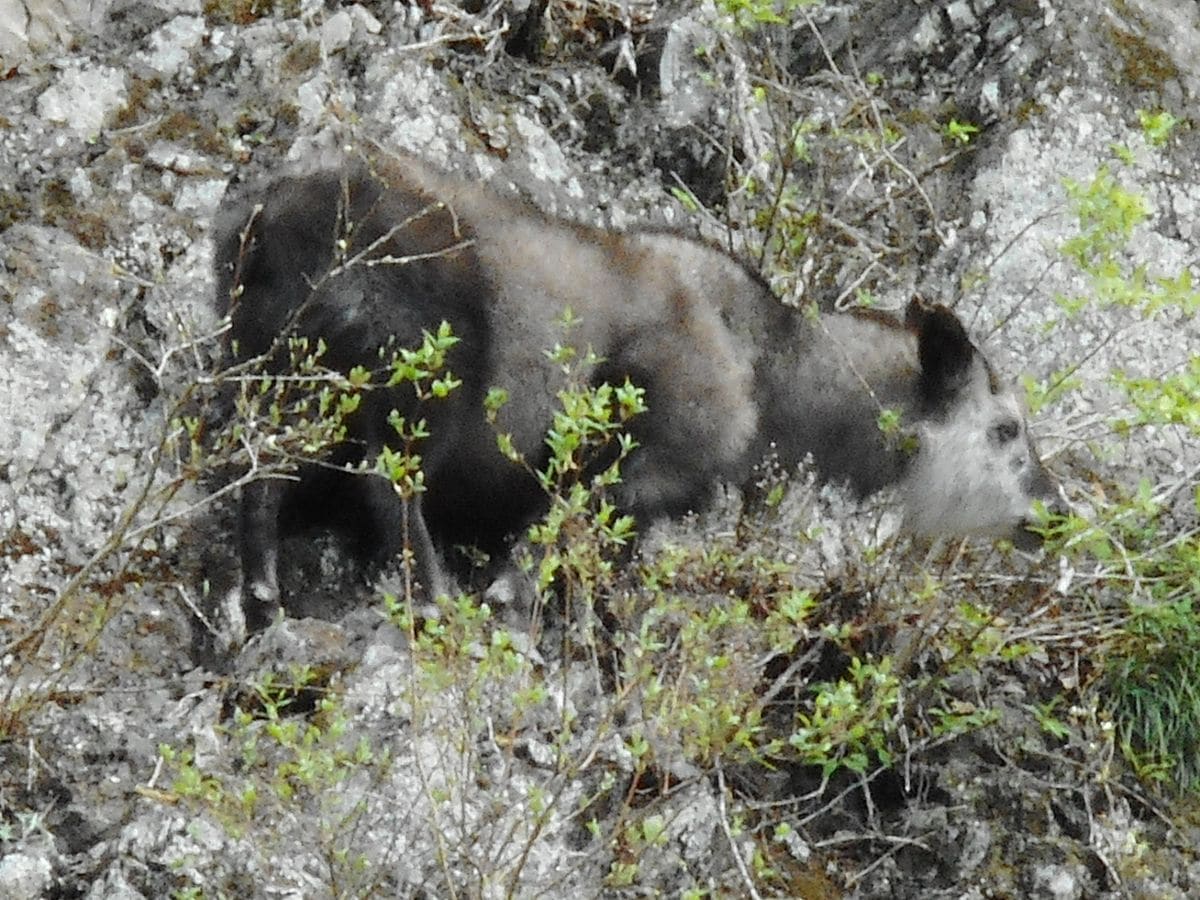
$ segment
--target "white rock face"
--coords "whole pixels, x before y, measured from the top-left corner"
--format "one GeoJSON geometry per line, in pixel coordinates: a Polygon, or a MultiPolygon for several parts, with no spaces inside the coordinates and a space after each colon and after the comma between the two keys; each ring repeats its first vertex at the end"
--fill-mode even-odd
{"type": "Polygon", "coordinates": [[[190,51],[199,45],[206,31],[206,26],[203,18],[196,16],[179,16],[167,23],[150,37],[150,50],[146,53],[138,54],[138,59],[164,77],[173,77],[188,63],[190,51]]]}
{"type": "Polygon", "coordinates": [[[103,66],[72,66],[61,73],[56,83],[41,94],[37,101],[37,110],[40,117],[50,122],[62,125],[77,137],[84,139],[94,136],[99,132],[108,116],[124,106],[127,98],[124,72],[103,66]]]}
{"type": "Polygon", "coordinates": [[[7,70],[32,60],[40,51],[57,49],[67,45],[73,35],[94,31],[107,17],[112,0],[0,0],[0,70],[7,70]]]}

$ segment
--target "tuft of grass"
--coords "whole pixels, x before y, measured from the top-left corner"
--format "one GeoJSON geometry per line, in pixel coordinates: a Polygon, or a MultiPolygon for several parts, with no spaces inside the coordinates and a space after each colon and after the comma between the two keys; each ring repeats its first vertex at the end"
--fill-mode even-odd
{"type": "Polygon", "coordinates": [[[284,18],[292,18],[300,15],[301,5],[300,0],[204,0],[202,7],[205,18],[209,21],[237,25],[248,25],[265,18],[278,15],[284,18]]]}
{"type": "Polygon", "coordinates": [[[974,137],[980,130],[978,126],[952,118],[943,127],[942,132],[945,138],[953,144],[963,146],[969,144],[974,137]]]}
{"type": "MultiPolygon", "coordinates": [[[[1114,642],[1104,682],[1120,749],[1139,776],[1154,783],[1173,784],[1183,791],[1200,791],[1200,625],[1191,596],[1133,607],[1123,634],[1114,642]]],[[[1194,583],[1200,586],[1200,551],[1190,550],[1190,575],[1194,583]]]]}
{"type": "Polygon", "coordinates": [[[1180,123],[1180,119],[1165,110],[1148,111],[1139,109],[1137,113],[1140,125],[1148,143],[1153,147],[1160,148],[1168,142],[1174,130],[1180,123]]]}

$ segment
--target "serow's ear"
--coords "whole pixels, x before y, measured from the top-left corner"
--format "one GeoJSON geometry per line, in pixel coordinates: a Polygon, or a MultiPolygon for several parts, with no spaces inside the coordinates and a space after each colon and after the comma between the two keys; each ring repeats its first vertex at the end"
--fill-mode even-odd
{"type": "Polygon", "coordinates": [[[906,311],[905,324],[911,330],[916,332],[918,339],[918,356],[921,368],[920,383],[921,394],[928,402],[936,402],[952,395],[964,382],[976,351],[960,321],[950,309],[941,305],[927,305],[918,298],[913,298],[906,311]]]}

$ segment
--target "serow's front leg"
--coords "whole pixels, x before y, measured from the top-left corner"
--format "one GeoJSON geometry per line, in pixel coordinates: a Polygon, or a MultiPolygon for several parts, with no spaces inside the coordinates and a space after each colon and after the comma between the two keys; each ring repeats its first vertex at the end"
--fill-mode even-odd
{"type": "Polygon", "coordinates": [[[412,554],[416,578],[426,598],[430,600],[450,592],[450,581],[444,571],[437,551],[422,513],[421,498],[419,494],[407,501],[403,500],[389,481],[382,478],[372,477],[366,492],[368,511],[375,536],[375,556],[378,563],[385,564],[403,551],[406,539],[412,554]]]}
{"type": "Polygon", "coordinates": [[[276,479],[266,479],[251,482],[242,488],[239,527],[239,540],[242,570],[242,607],[248,636],[264,629],[277,617],[280,607],[280,593],[278,573],[279,547],[279,515],[287,482],[276,479]]]}

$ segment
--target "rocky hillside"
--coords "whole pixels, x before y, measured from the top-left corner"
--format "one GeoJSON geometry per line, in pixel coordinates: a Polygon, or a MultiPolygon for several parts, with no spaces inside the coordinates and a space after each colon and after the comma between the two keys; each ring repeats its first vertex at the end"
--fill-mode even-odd
{"type": "Polygon", "coordinates": [[[0,897],[430,897],[1185,898],[1199,895],[1200,631],[1191,603],[1200,585],[1200,295],[1193,289],[1200,203],[1200,9],[1177,0],[858,0],[854,2],[609,0],[341,3],[306,0],[0,0],[0,787],[0,897]],[[888,496],[858,502],[807,474],[764,471],[767,503],[748,505],[731,489],[705,515],[644,526],[635,553],[614,546],[590,497],[513,552],[547,576],[464,579],[464,597],[432,605],[406,591],[403,565],[363,573],[334,535],[304,536],[286,545],[288,617],[243,646],[231,639],[221,603],[237,572],[233,526],[239,454],[267,436],[214,414],[231,391],[213,299],[211,221],[227,189],[364,147],[409,152],[563,217],[608,228],[666,227],[714,241],[751,261],[784,302],[830,312],[860,305],[901,311],[913,294],[953,306],[1004,377],[1023,380],[1034,437],[1072,512],[1048,523],[1045,547],[1032,555],[978,541],[917,547],[898,531],[888,496]]]}

